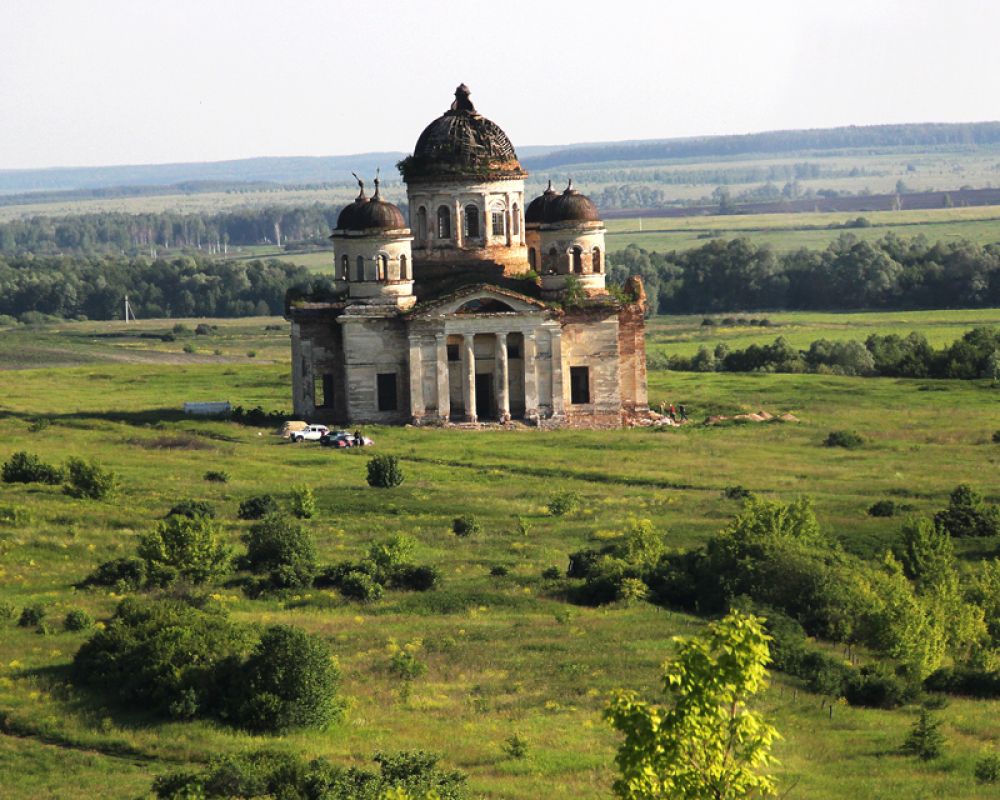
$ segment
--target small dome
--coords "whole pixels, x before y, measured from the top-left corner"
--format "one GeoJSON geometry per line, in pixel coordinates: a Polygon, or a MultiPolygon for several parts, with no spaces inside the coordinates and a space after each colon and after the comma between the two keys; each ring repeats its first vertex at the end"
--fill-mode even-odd
{"type": "Polygon", "coordinates": [[[529,224],[533,223],[538,224],[545,222],[546,213],[551,202],[557,196],[550,180],[546,189],[543,194],[535,198],[530,202],[525,211],[525,223],[529,224]]]}
{"type": "Polygon", "coordinates": [[[490,120],[477,113],[471,101],[468,87],[463,84],[455,90],[455,100],[448,111],[428,125],[418,138],[413,154],[402,161],[399,166],[405,180],[447,178],[462,175],[520,178],[526,174],[519,163],[514,148],[504,131],[490,120]]]}
{"type": "Polygon", "coordinates": [[[375,178],[375,194],[370,199],[365,195],[363,182],[359,178],[360,193],[353,203],[346,206],[338,215],[337,230],[358,232],[373,230],[389,231],[403,229],[407,227],[402,211],[394,204],[384,200],[380,197],[379,179],[375,178]]]}
{"type": "Polygon", "coordinates": [[[544,221],[546,223],[581,222],[600,222],[600,217],[597,207],[588,197],[578,192],[572,188],[572,181],[570,180],[566,190],[560,195],[552,199],[546,206],[544,221]]]}

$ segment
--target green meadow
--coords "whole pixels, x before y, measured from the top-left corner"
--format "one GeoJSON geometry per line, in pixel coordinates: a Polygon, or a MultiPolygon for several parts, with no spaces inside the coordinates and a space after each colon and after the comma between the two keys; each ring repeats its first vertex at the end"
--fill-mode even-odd
{"type": "Polygon", "coordinates": [[[759,245],[769,245],[781,253],[801,248],[823,249],[845,232],[864,240],[878,239],[890,233],[905,238],[924,236],[929,242],[948,241],[961,238],[983,245],[1000,242],[1000,206],[888,211],[727,215],[660,218],[630,218],[607,220],[607,248],[610,253],[633,244],[650,251],[665,252],[673,250],[682,251],[702,246],[711,239],[745,237],[759,245]],[[870,227],[842,227],[862,216],[871,223],[870,227]]]}
{"type": "MultiPolygon", "coordinates": [[[[108,503],[73,499],[54,486],[0,484],[0,506],[20,508],[27,519],[0,525],[0,601],[19,609],[34,602],[46,605],[49,634],[0,622],[0,797],[9,798],[142,798],[156,774],[198,766],[212,755],[266,746],[346,764],[366,764],[374,751],[421,748],[443,753],[443,765],[467,772],[473,795],[494,799],[607,798],[616,739],[600,717],[610,691],[620,686],[656,693],[660,665],[672,650],[671,637],[700,632],[704,619],[644,604],[588,608],[566,602],[564,581],[542,579],[543,569],[567,566],[567,553],[613,540],[630,516],[651,519],[673,548],[694,547],[725,525],[740,506],[722,493],[735,484],[781,500],[810,495],[822,525],[850,551],[875,558],[895,541],[901,520],[868,517],[865,509],[881,498],[903,499],[921,514],[941,509],[954,485],[966,481],[999,502],[1000,446],[990,439],[1000,425],[1000,391],[984,381],[927,381],[804,375],[649,372],[650,404],[685,402],[693,422],[684,428],[573,431],[366,428],[377,452],[399,455],[407,480],[394,490],[373,490],[364,482],[368,452],[337,452],[309,443],[293,445],[268,430],[183,416],[186,400],[222,400],[270,409],[290,408],[287,327],[278,319],[184,320],[173,341],[160,340],[178,322],[78,323],[0,331],[0,459],[26,449],[53,463],[76,455],[96,459],[121,475],[120,494],[108,503]],[[357,604],[326,590],[252,601],[224,582],[207,590],[237,621],[294,624],[324,637],[342,668],[346,720],[327,731],[302,731],[282,737],[252,736],[208,721],[164,722],[68,684],[68,665],[87,634],[62,632],[61,620],[73,608],[107,620],[120,598],[110,591],[73,588],[100,562],[134,553],[136,537],[185,497],[212,502],[235,549],[248,524],[235,519],[239,502],[268,491],[284,502],[298,484],[313,487],[321,511],[309,524],[324,564],[361,556],[370,544],[401,532],[418,539],[415,560],[441,569],[443,586],[426,594],[391,591],[372,605],[357,604]],[[428,669],[405,693],[387,668],[391,643],[413,643],[428,669]],[[794,414],[800,421],[704,427],[704,416],[754,410],[794,414]],[[852,452],[820,445],[832,429],[852,429],[866,437],[866,446],[852,452]],[[579,493],[582,508],[567,516],[551,516],[546,506],[555,493],[579,493]],[[452,519],[468,512],[482,519],[482,532],[460,539],[451,532],[452,519]],[[528,743],[527,757],[513,760],[501,747],[515,733],[528,743]],[[207,470],[226,470],[229,483],[205,482],[207,470]],[[209,336],[192,333],[198,321],[219,325],[209,336]]],[[[938,713],[948,743],[944,757],[927,765],[899,752],[917,713],[913,705],[893,712],[853,707],[807,692],[798,681],[776,673],[758,704],[783,734],[776,750],[781,788],[802,799],[992,798],[998,790],[975,784],[972,766],[984,750],[998,746],[1000,702],[953,699],[938,713]]],[[[815,338],[863,338],[872,332],[923,331],[937,347],[976,325],[1000,323],[1000,310],[879,314],[769,314],[772,327],[702,326],[700,317],[654,319],[649,326],[650,351],[687,354],[725,340],[732,348],[782,335],[803,348],[815,338]]],[[[997,541],[963,541],[959,553],[969,561],[998,555],[997,541]]]]}

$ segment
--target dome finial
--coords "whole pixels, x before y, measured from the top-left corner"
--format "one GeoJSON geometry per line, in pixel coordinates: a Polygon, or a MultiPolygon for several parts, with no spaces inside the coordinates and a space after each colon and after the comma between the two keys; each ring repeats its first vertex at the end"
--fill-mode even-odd
{"type": "Polygon", "coordinates": [[[366,199],[364,185],[364,181],[355,173],[353,172],[351,173],[358,183],[359,187],[359,194],[355,201],[366,199]]]}
{"type": "Polygon", "coordinates": [[[475,113],[475,109],[470,97],[471,92],[463,82],[455,89],[455,99],[451,105],[450,111],[463,111],[475,113]]]}
{"type": "Polygon", "coordinates": [[[569,193],[573,191],[573,183],[572,178],[569,178],[567,187],[566,192],[569,193]]]}
{"type": "Polygon", "coordinates": [[[376,173],[374,180],[375,191],[373,195],[373,200],[380,199],[380,168],[377,168],[376,173]]]}

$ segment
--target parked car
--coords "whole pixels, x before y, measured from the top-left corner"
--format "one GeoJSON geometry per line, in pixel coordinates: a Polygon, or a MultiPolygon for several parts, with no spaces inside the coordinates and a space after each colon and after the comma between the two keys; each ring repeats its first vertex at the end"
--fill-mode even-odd
{"type": "Polygon", "coordinates": [[[291,435],[291,441],[297,443],[306,440],[320,441],[325,436],[329,433],[329,429],[323,425],[308,425],[305,429],[294,431],[291,435]]]}
{"type": "MultiPolygon", "coordinates": [[[[327,434],[320,439],[320,445],[338,448],[344,448],[357,446],[357,441],[354,434],[346,431],[336,431],[327,434]]],[[[374,444],[372,439],[362,436],[362,442],[361,446],[370,446],[374,444]]]]}

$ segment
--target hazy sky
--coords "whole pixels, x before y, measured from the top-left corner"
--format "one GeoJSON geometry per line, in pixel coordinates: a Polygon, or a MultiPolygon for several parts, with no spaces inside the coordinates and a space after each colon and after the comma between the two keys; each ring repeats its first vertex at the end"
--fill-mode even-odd
{"type": "Polygon", "coordinates": [[[501,125],[517,145],[650,138],[890,122],[1000,119],[1000,4],[997,0],[714,0],[439,1],[342,0],[0,0],[0,168],[217,160],[269,155],[329,155],[381,150],[410,150],[423,127],[447,108],[457,83],[468,83],[478,110],[501,125]]]}

